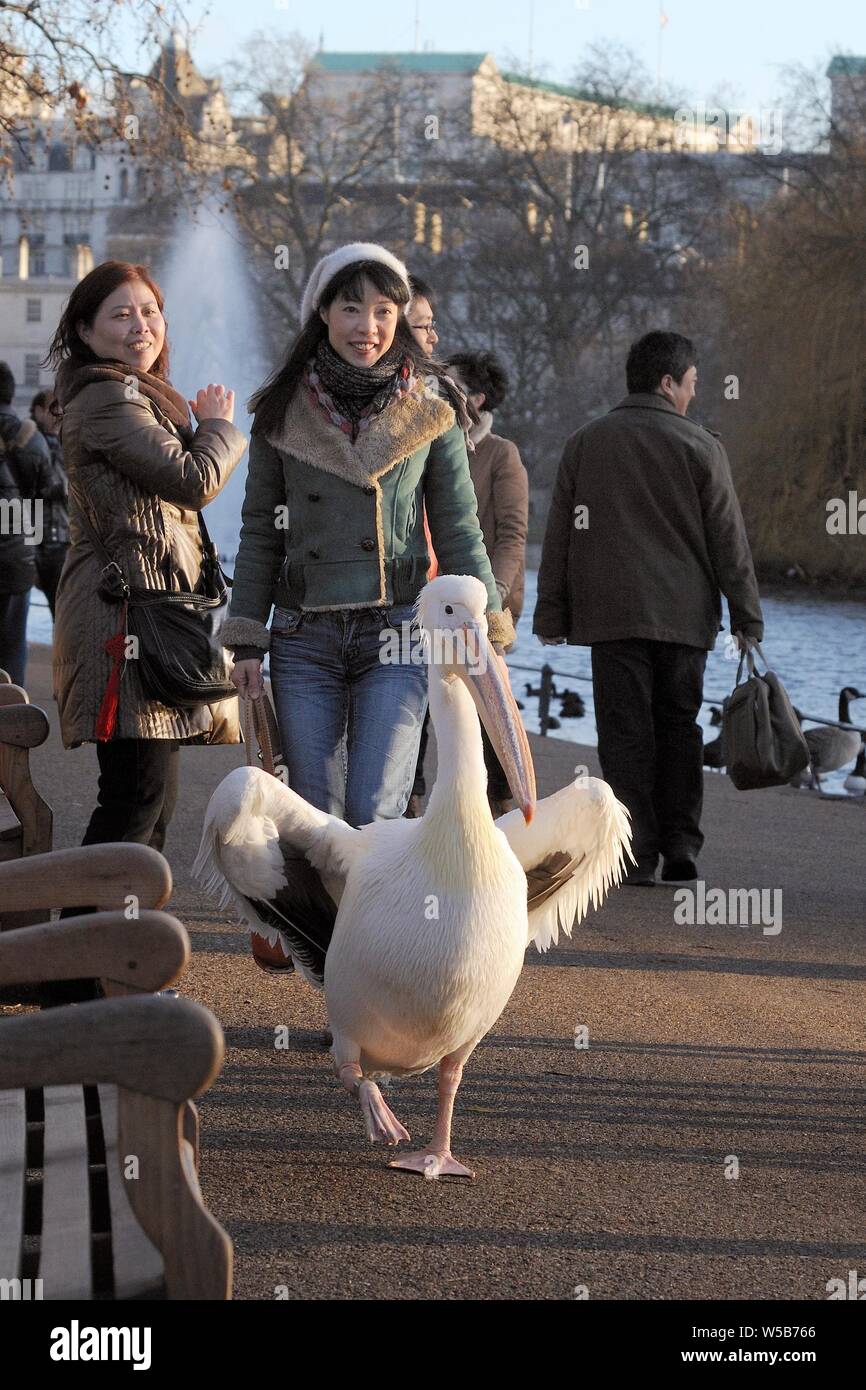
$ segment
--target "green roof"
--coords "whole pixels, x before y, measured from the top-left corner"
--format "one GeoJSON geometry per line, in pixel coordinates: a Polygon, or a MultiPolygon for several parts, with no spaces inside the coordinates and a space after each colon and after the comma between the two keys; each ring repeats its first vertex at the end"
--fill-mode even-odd
{"type": "MultiPolygon", "coordinates": [[[[488,56],[484,53],[393,52],[320,52],[315,53],[312,64],[330,73],[356,73],[376,71],[384,67],[407,72],[474,75],[488,56]]],[[[601,104],[658,117],[674,118],[674,107],[629,101],[614,97],[601,95],[558,83],[528,77],[520,73],[502,72],[501,76],[505,81],[555,93],[569,98],[597,104],[601,104]]]]}
{"type": "Polygon", "coordinates": [[[836,55],[831,61],[827,70],[827,76],[865,74],[866,70],[866,57],[861,57],[849,55],[836,55]]]}
{"type": "Polygon", "coordinates": [[[315,53],[312,63],[328,72],[345,73],[374,71],[384,67],[423,73],[451,73],[474,74],[488,55],[484,53],[390,52],[359,53],[355,52],[320,52],[315,53]]]}
{"type": "Polygon", "coordinates": [[[501,76],[506,81],[555,93],[570,98],[598,105],[605,105],[659,117],[674,118],[675,108],[663,105],[630,101],[611,95],[605,95],[553,82],[530,78],[520,73],[502,72],[501,76]]]}

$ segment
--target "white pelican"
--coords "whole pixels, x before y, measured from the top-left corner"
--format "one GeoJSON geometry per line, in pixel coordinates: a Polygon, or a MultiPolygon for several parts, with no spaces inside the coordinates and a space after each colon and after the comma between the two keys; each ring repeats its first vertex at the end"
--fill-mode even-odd
{"type": "Polygon", "coordinates": [[[425,585],[416,607],[429,665],[429,698],[438,751],[438,776],[423,818],[382,821],[356,829],[315,809],[277,779],[255,768],[236,768],[216,789],[209,805],[195,871],[201,883],[273,944],[280,940],[304,975],[324,989],[332,1034],[335,1072],[360,1103],[369,1139],[394,1145],[411,1137],[383,1100],[376,1077],[410,1075],[439,1066],[439,1107],[431,1144],[418,1153],[402,1153],[390,1166],[421,1172],[427,1177],[475,1175],[451,1155],[452,1111],[465,1061],[500,1016],[515,986],[529,942],[544,951],[621,878],[630,839],[626,812],[605,783],[587,776],[535,805],[535,781],[528,744],[502,662],[486,638],[486,588],[474,577],[442,576],[425,585]],[[493,822],[486,797],[486,774],[476,706],[497,750],[519,808],[493,822]]]}

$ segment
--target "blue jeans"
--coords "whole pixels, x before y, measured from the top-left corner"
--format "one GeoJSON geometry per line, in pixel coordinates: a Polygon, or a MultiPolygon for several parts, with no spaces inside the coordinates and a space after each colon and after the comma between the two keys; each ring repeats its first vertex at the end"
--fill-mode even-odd
{"type": "Polygon", "coordinates": [[[388,630],[410,622],[412,605],[389,608],[310,612],[281,609],[275,613],[271,629],[270,678],[289,786],[312,805],[355,826],[402,816],[411,791],[427,697],[427,666],[404,660],[391,664],[381,659],[388,630]]]}

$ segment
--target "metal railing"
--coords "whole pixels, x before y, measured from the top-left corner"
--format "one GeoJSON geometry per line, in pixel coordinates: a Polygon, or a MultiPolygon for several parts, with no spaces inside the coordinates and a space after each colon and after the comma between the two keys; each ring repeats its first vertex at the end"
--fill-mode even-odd
{"type": "MultiPolygon", "coordinates": [[[[558,671],[545,662],[540,668],[508,661],[508,668],[540,677],[539,699],[539,734],[546,737],[550,726],[550,704],[552,699],[558,697],[554,685],[554,678],[592,684],[592,677],[558,671]]],[[[860,733],[866,738],[866,728],[849,723],[801,712],[801,718],[810,722],[860,733]]],[[[707,696],[702,700],[703,704],[721,708],[726,697],[707,696]]],[[[31,600],[31,607],[49,607],[47,601],[31,600]]]]}
{"type": "MultiPolygon", "coordinates": [[[[559,694],[554,688],[554,676],[566,681],[576,681],[592,685],[592,677],[558,671],[545,662],[541,668],[508,662],[509,670],[523,671],[541,678],[538,695],[540,735],[546,737],[550,723],[550,701],[559,694]]],[[[816,716],[801,711],[801,720],[861,733],[866,738],[866,728],[834,719],[816,716]]],[[[715,706],[721,709],[727,696],[706,696],[702,701],[703,705],[715,706]]]]}

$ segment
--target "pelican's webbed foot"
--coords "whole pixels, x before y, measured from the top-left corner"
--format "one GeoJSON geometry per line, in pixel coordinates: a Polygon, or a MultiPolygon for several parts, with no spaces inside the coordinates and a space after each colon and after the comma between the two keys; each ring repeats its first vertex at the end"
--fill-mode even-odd
{"type": "Polygon", "coordinates": [[[391,1145],[410,1140],[411,1136],[386,1104],[379,1088],[374,1082],[365,1079],[360,1082],[358,1093],[368,1137],[371,1142],[382,1142],[391,1145]]]}
{"type": "Polygon", "coordinates": [[[442,1176],[454,1176],[475,1179],[475,1172],[454,1159],[450,1152],[435,1152],[428,1150],[404,1154],[389,1163],[389,1167],[398,1168],[420,1173],[428,1180],[436,1180],[442,1176]]]}

